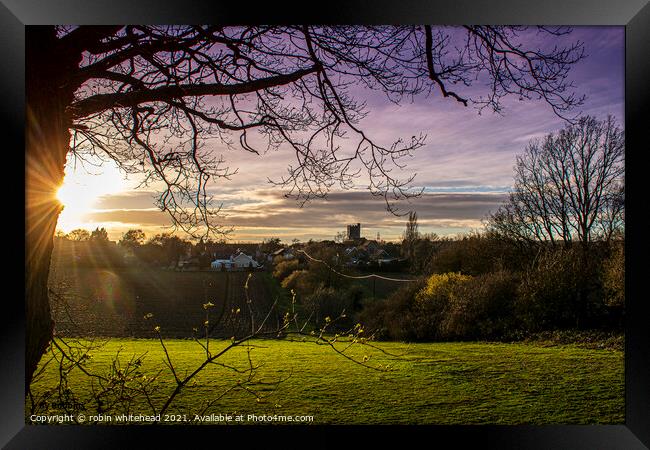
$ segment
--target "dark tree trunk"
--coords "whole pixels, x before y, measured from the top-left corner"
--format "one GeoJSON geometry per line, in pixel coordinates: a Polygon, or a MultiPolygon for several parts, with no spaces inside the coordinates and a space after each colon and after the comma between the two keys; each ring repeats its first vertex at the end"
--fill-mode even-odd
{"type": "Polygon", "coordinates": [[[53,322],[51,317],[48,292],[48,280],[55,228],[62,207],[55,194],[63,181],[65,161],[70,139],[69,129],[70,123],[65,110],[73,98],[72,88],[66,85],[65,79],[79,63],[77,58],[67,56],[58,48],[54,27],[27,27],[26,36],[26,184],[26,234],[25,301],[26,323],[25,388],[27,393],[35,370],[53,335],[53,322]]]}

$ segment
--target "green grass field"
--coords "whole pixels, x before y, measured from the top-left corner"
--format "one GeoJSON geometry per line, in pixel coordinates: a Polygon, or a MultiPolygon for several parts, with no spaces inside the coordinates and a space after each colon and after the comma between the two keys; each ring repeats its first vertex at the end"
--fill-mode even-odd
{"type": "MultiPolygon", "coordinates": [[[[250,353],[254,364],[259,365],[248,391],[242,388],[232,389],[212,406],[205,414],[247,414],[312,415],[314,424],[542,424],[559,423],[582,424],[619,424],[624,422],[624,354],[616,350],[579,348],[571,345],[546,347],[538,344],[466,343],[405,344],[399,343],[376,343],[391,356],[367,346],[356,345],[348,351],[357,361],[368,357],[368,364],[383,370],[374,370],[351,362],[327,347],[310,342],[279,340],[255,340],[250,353]]],[[[150,376],[163,369],[159,384],[151,400],[159,407],[174,387],[172,375],[164,364],[164,354],[157,340],[114,339],[94,352],[89,366],[94,372],[106,373],[117,350],[121,348],[120,361],[126,361],[133,355],[146,354],[141,368],[142,374],[150,376]]],[[[169,413],[185,415],[189,422],[205,403],[229,389],[246,376],[226,367],[211,366],[198,377],[196,386],[190,384],[177,399],[169,413]]],[[[196,342],[185,340],[168,340],[167,347],[179,374],[193,370],[202,360],[205,354],[196,342]]],[[[58,382],[56,364],[49,364],[39,381],[33,384],[33,391],[37,396],[58,382]]],[[[87,399],[90,388],[89,378],[77,370],[70,375],[69,385],[75,394],[87,399]]],[[[221,363],[243,369],[248,366],[246,345],[224,354],[221,363]]],[[[152,414],[143,399],[138,399],[130,409],[131,413],[152,414]]],[[[225,340],[210,343],[213,351],[226,345],[225,340]]]]}

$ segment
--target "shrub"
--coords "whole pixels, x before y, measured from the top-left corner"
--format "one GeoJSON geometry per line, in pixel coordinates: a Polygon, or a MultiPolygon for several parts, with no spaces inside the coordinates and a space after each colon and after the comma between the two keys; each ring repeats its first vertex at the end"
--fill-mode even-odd
{"type": "Polygon", "coordinates": [[[463,239],[443,242],[440,249],[431,259],[430,268],[432,272],[439,273],[458,272],[474,276],[503,270],[518,271],[526,264],[530,257],[530,249],[520,246],[515,242],[492,233],[474,233],[463,236],[463,239]]]}
{"type": "Polygon", "coordinates": [[[416,301],[422,302],[432,298],[437,298],[448,297],[455,286],[457,286],[471,279],[471,276],[465,275],[458,273],[446,273],[442,274],[432,274],[427,280],[426,285],[416,296],[416,301]]]}
{"type": "Polygon", "coordinates": [[[510,272],[500,271],[475,277],[452,287],[440,325],[439,336],[445,339],[497,339],[510,335],[517,325],[514,313],[514,305],[518,287],[518,277],[510,272]]]}
{"type": "Polygon", "coordinates": [[[407,286],[396,291],[384,301],[367,307],[360,317],[366,327],[376,331],[378,337],[410,341],[429,341],[444,338],[441,332],[441,325],[455,288],[471,279],[472,277],[455,273],[435,274],[423,281],[411,283],[407,286]]]}
{"type": "Polygon", "coordinates": [[[339,329],[350,329],[351,321],[350,315],[353,309],[354,299],[354,292],[350,290],[337,290],[333,288],[320,285],[310,294],[306,295],[302,303],[305,308],[305,313],[312,316],[315,322],[318,326],[322,326],[325,322],[326,317],[333,319],[338,317],[345,311],[345,317],[336,322],[334,328],[339,329]]]}
{"type": "Polygon", "coordinates": [[[411,315],[410,311],[412,308],[415,295],[425,287],[425,280],[417,280],[402,287],[392,293],[384,300],[380,300],[369,302],[366,300],[360,313],[358,320],[363,324],[366,329],[378,339],[413,340],[415,336],[412,329],[408,324],[411,315]]]}
{"type": "Polygon", "coordinates": [[[525,270],[517,271],[502,269],[471,276],[458,273],[434,274],[415,287],[415,283],[392,294],[386,301],[366,305],[360,317],[366,328],[377,330],[377,337],[416,341],[463,339],[510,339],[545,330],[576,328],[581,329],[616,329],[622,324],[624,295],[624,258],[622,244],[617,242],[612,250],[604,243],[566,245],[555,249],[548,246],[538,246],[539,253],[525,270]]]}
{"type": "Polygon", "coordinates": [[[449,304],[453,300],[455,288],[471,279],[471,277],[457,273],[447,273],[445,274],[436,274],[432,275],[427,279],[425,287],[416,293],[413,306],[409,311],[406,316],[407,321],[405,325],[412,328],[410,335],[416,340],[435,340],[443,338],[441,326],[449,304]]]}
{"type": "Polygon", "coordinates": [[[601,258],[583,253],[579,247],[549,250],[541,254],[536,265],[524,274],[518,293],[516,307],[517,314],[522,320],[528,331],[536,331],[548,329],[589,326],[603,318],[606,312],[603,300],[602,285],[599,275],[601,258]]]}
{"type": "Polygon", "coordinates": [[[449,241],[444,244],[441,249],[432,259],[430,266],[433,272],[440,273],[452,273],[457,272],[472,275],[476,275],[490,271],[494,267],[492,249],[487,240],[481,234],[472,234],[455,241],[449,241]]]}
{"type": "Polygon", "coordinates": [[[453,273],[433,275],[424,281],[407,286],[395,292],[385,301],[366,306],[360,316],[360,320],[368,329],[376,331],[376,337],[413,341],[422,341],[460,339],[499,338],[509,335],[517,325],[514,315],[514,305],[518,284],[518,277],[508,272],[503,271],[474,277],[453,273]]]}
{"type": "Polygon", "coordinates": [[[311,272],[304,270],[295,270],[281,282],[282,287],[295,291],[301,298],[314,292],[315,290],[320,284],[311,272]]]}
{"type": "Polygon", "coordinates": [[[289,260],[282,260],[276,264],[273,272],[273,276],[280,281],[282,281],[293,272],[299,269],[299,261],[296,259],[291,259],[289,260]]]}
{"type": "Polygon", "coordinates": [[[345,295],[349,298],[350,302],[349,311],[356,312],[360,311],[363,305],[363,300],[365,292],[363,288],[357,285],[352,285],[345,290],[345,295]]]}

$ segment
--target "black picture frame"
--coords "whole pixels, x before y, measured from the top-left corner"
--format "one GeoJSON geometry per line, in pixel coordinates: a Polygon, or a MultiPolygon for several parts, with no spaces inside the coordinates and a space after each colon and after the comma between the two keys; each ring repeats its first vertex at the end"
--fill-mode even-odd
{"type": "MultiPolygon", "coordinates": [[[[626,182],[633,187],[626,189],[626,289],[627,295],[625,365],[625,425],[476,426],[360,427],[353,430],[348,427],[230,427],[138,426],[116,427],[88,426],[26,426],[24,422],[24,308],[17,295],[4,295],[0,344],[2,361],[0,392],[0,444],[8,448],[98,448],[163,447],[177,437],[190,442],[205,437],[215,444],[224,445],[223,437],[255,439],[259,444],[277,442],[277,433],[281,433],[299,445],[327,444],[338,445],[346,439],[367,435],[370,430],[375,438],[383,439],[408,433],[408,442],[440,443],[443,439],[462,445],[469,442],[495,448],[641,449],[650,447],[650,329],[646,323],[648,309],[647,300],[641,293],[643,234],[642,227],[643,187],[635,187],[643,181],[643,154],[649,147],[645,130],[650,94],[650,5],[648,0],[630,0],[615,2],[608,0],[503,0],[484,2],[464,0],[432,1],[346,1],[336,6],[333,2],[291,5],[268,2],[264,5],[217,1],[161,0],[0,0],[0,47],[4,62],[1,69],[3,98],[0,109],[6,130],[3,137],[4,154],[14,159],[4,161],[7,174],[12,173],[17,179],[3,183],[6,197],[19,203],[23,199],[18,187],[22,173],[17,167],[24,163],[24,26],[45,24],[200,23],[317,23],[348,24],[352,23],[513,24],[620,25],[626,29],[625,121],[626,135],[626,182]],[[314,432],[326,433],[327,440],[315,438],[314,432]]],[[[5,256],[17,272],[20,264],[10,257],[24,250],[24,241],[7,239],[15,244],[14,252],[7,246],[5,256]]],[[[12,212],[13,223],[20,227],[20,213],[12,212]]]]}

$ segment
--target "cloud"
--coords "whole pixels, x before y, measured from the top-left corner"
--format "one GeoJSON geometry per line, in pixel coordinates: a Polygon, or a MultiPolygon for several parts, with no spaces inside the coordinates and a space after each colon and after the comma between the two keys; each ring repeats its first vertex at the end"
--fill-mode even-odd
{"type": "Polygon", "coordinates": [[[153,191],[136,191],[134,192],[127,192],[102,196],[96,201],[95,205],[96,209],[102,210],[115,209],[143,209],[150,208],[153,206],[156,193],[153,191]]]}
{"type": "MultiPolygon", "coordinates": [[[[389,213],[385,208],[385,203],[366,192],[344,191],[333,192],[324,200],[315,200],[301,207],[292,199],[286,198],[278,191],[250,191],[251,201],[225,209],[222,225],[236,227],[235,236],[256,230],[273,235],[279,232],[286,234],[293,230],[305,236],[330,238],[338,231],[342,231],[348,223],[361,222],[364,229],[382,232],[397,236],[403,229],[406,219],[389,213]]],[[[494,209],[506,198],[504,193],[424,193],[421,197],[399,204],[403,211],[413,210],[417,211],[422,231],[443,232],[456,232],[460,230],[481,227],[481,221],[489,211],[494,209]]],[[[142,227],[160,227],[168,224],[169,220],[166,214],[154,209],[113,209],[92,212],[88,218],[96,223],[110,222],[115,223],[138,224],[142,227]]]]}
{"type": "Polygon", "coordinates": [[[152,227],[169,225],[170,222],[168,214],[156,209],[113,209],[109,210],[97,210],[88,214],[88,219],[94,223],[104,223],[108,222],[130,224],[137,226],[152,227]]]}

